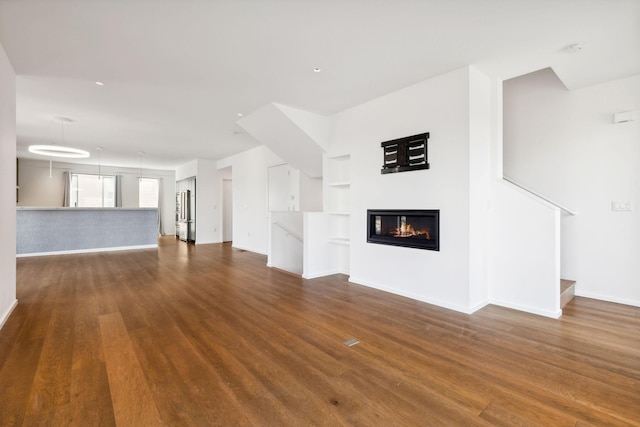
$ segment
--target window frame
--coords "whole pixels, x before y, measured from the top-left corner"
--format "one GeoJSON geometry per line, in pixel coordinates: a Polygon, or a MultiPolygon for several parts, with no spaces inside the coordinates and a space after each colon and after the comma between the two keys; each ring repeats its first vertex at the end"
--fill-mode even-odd
{"type": "Polygon", "coordinates": [[[141,208],[155,208],[155,209],[159,208],[160,188],[160,179],[152,177],[140,177],[138,180],[138,207],[141,208]],[[156,185],[156,189],[155,206],[142,206],[141,202],[141,198],[142,192],[140,191],[143,180],[146,181],[155,181],[156,185]]]}
{"type": "Polygon", "coordinates": [[[75,208],[115,208],[117,203],[116,199],[117,199],[116,193],[117,189],[117,175],[101,175],[86,173],[69,172],[70,174],[70,207],[75,208]],[[81,200],[86,200],[86,198],[80,198],[80,177],[94,177],[96,179],[101,181],[100,189],[100,193],[101,206],[84,206],[79,204],[81,200]],[[105,206],[105,184],[108,180],[113,182],[113,205],[105,206]],[[75,180],[75,186],[73,185],[75,180]]]}

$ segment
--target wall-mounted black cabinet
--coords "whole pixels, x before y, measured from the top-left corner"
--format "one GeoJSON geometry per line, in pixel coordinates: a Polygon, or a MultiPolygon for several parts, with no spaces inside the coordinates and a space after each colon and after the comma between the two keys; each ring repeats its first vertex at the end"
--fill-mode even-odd
{"type": "Polygon", "coordinates": [[[393,140],[380,143],[383,149],[384,162],[381,172],[383,174],[401,172],[414,170],[429,169],[427,150],[427,142],[429,138],[429,133],[425,133],[393,140]]]}

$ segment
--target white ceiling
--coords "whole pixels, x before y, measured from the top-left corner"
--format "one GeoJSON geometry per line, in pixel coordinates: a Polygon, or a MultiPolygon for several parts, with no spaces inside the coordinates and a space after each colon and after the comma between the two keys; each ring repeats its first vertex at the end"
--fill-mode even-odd
{"type": "Polygon", "coordinates": [[[163,0],[0,0],[0,40],[17,74],[17,123],[19,156],[25,156],[29,144],[54,142],[62,146],[61,126],[53,117],[62,116],[75,120],[64,128],[64,144],[90,151],[93,157],[83,163],[97,163],[97,146],[103,147],[102,164],[138,167],[141,150],[143,167],[169,169],[196,158],[219,159],[259,145],[236,124],[239,112],[247,115],[271,101],[326,115],[331,114],[436,75],[471,63],[493,76],[507,78],[551,66],[570,90],[640,73],[640,0],[163,0]],[[577,42],[585,46],[579,54],[569,54],[565,48],[577,42]],[[322,67],[322,73],[313,73],[314,67],[322,67]]]}

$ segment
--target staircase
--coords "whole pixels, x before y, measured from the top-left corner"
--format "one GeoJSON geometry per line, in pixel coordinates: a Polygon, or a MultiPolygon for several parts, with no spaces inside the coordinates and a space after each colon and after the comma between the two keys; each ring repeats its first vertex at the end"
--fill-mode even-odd
{"type": "Polygon", "coordinates": [[[491,210],[495,212],[496,223],[495,234],[500,245],[496,246],[494,259],[496,281],[492,291],[493,299],[507,305],[522,307],[526,311],[558,319],[562,312],[562,308],[575,296],[574,281],[563,280],[562,270],[565,264],[562,260],[562,248],[568,240],[574,240],[571,229],[564,231],[565,226],[570,226],[577,213],[505,177],[494,186],[491,210]],[[543,260],[535,254],[541,250],[549,255],[543,260]],[[517,281],[511,276],[511,271],[517,272],[517,281]],[[560,292],[557,285],[561,285],[560,292]]]}
{"type": "Polygon", "coordinates": [[[572,300],[575,294],[575,281],[569,280],[561,279],[561,308],[564,308],[565,305],[572,300]]]}

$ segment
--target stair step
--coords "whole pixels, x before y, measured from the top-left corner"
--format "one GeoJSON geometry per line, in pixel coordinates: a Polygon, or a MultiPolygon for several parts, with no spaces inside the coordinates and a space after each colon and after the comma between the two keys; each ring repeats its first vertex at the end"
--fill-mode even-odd
{"type": "Polygon", "coordinates": [[[575,281],[571,280],[561,279],[561,308],[563,308],[568,302],[572,300],[575,294],[575,281]]]}

